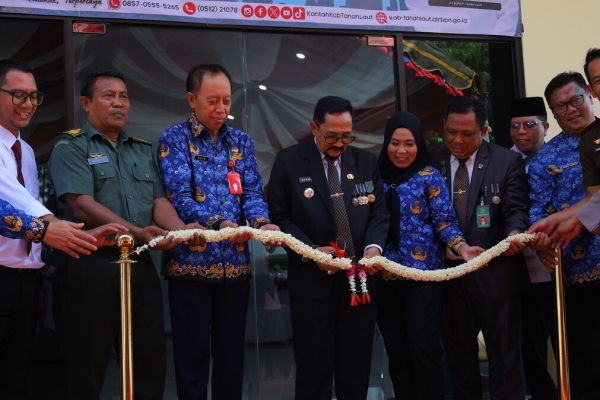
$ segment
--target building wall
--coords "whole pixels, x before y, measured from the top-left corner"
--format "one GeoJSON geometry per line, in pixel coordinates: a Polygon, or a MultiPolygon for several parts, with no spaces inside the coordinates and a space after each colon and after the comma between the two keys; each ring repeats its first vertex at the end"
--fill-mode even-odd
{"type": "MultiPolygon", "coordinates": [[[[600,47],[600,24],[598,20],[600,13],[600,3],[596,0],[521,0],[524,29],[522,44],[523,50],[526,91],[527,96],[543,96],[543,92],[547,84],[554,76],[563,71],[572,70],[583,73],[583,65],[586,52],[591,47],[600,47]]],[[[549,136],[555,136],[560,130],[548,110],[550,123],[549,136]]],[[[596,115],[600,117],[600,103],[595,100],[596,115]]]]}
{"type": "MultiPolygon", "coordinates": [[[[551,79],[560,72],[571,70],[583,73],[583,65],[587,50],[592,47],[600,47],[600,26],[598,19],[600,12],[600,3],[596,0],[521,0],[522,14],[524,29],[522,42],[526,91],[527,96],[543,96],[544,89],[551,79]]],[[[554,120],[551,112],[548,108],[550,126],[547,140],[559,133],[560,129],[554,120]]],[[[553,348],[549,347],[548,368],[556,382],[556,366],[555,359],[551,354],[553,348]]],[[[600,117],[600,102],[595,100],[596,115],[600,117]]]]}

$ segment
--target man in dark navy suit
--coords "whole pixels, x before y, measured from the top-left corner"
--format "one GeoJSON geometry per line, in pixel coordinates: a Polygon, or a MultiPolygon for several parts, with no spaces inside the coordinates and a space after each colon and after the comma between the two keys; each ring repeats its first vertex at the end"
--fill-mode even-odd
{"type": "MultiPolygon", "coordinates": [[[[318,100],[310,127],[315,139],[279,151],[274,163],[268,187],[268,201],[271,221],[287,233],[323,252],[333,254],[335,249],[328,243],[344,237],[338,225],[345,214],[350,233],[345,240],[346,250],[354,249],[353,260],[380,255],[386,239],[389,223],[375,155],[348,145],[355,139],[352,132],[353,108],[348,101],[339,97],[329,96],[318,100]],[[332,190],[328,184],[334,178],[341,186],[340,191],[332,190]]],[[[340,400],[364,400],[367,396],[373,336],[376,317],[374,298],[374,278],[368,275],[367,284],[372,303],[350,306],[349,283],[345,272],[307,260],[289,250],[289,283],[294,349],[296,364],[295,400],[327,400],[332,398],[332,383],[335,376],[335,396],[340,400]]],[[[361,283],[357,277],[356,287],[360,295],[361,283]]]]}
{"type": "MultiPolygon", "coordinates": [[[[504,254],[494,259],[484,268],[448,282],[445,287],[443,311],[443,336],[455,398],[463,400],[482,399],[482,391],[478,355],[478,331],[483,331],[489,363],[491,399],[523,400],[525,396],[521,354],[521,291],[529,282],[526,266],[521,252],[525,245],[514,241],[504,254]]],[[[434,165],[441,170],[453,195],[453,200],[459,221],[464,218],[463,232],[468,243],[488,249],[509,236],[526,231],[528,224],[528,188],[523,160],[517,153],[485,141],[487,112],[485,104],[479,99],[472,97],[456,97],[448,104],[444,117],[444,144],[432,148],[430,152],[434,165]],[[466,167],[465,187],[457,188],[459,170],[466,167]],[[465,211],[459,210],[460,196],[465,196],[465,211]],[[481,216],[486,216],[486,224],[481,224],[481,216]]],[[[465,261],[447,251],[446,266],[453,267],[465,261]]]]}

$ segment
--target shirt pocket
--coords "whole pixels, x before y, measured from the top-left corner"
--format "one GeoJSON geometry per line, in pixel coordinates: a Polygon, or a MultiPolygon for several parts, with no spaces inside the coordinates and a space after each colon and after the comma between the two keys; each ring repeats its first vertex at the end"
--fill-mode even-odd
{"type": "Polygon", "coordinates": [[[96,202],[103,204],[108,204],[115,201],[119,196],[118,184],[116,180],[116,170],[110,164],[106,163],[107,164],[98,164],[93,167],[94,179],[94,194],[96,202]]]}
{"type": "Polygon", "coordinates": [[[138,167],[134,169],[133,174],[137,192],[143,202],[152,202],[154,199],[154,180],[150,170],[146,170],[138,167]]]}

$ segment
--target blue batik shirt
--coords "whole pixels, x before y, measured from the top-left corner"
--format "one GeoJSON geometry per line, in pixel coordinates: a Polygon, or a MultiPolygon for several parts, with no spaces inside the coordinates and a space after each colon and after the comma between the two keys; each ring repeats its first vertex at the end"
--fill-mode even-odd
{"type": "MultiPolygon", "coordinates": [[[[551,214],[570,207],[586,196],[586,191],[582,182],[582,169],[578,150],[580,137],[564,133],[560,133],[540,148],[529,167],[528,178],[531,189],[530,195],[531,205],[529,215],[531,224],[551,214]]],[[[569,245],[563,252],[564,282],[568,285],[589,283],[600,279],[600,237],[583,230],[569,245]]]]}
{"type": "MultiPolygon", "coordinates": [[[[451,201],[446,183],[440,172],[433,167],[427,166],[403,183],[393,188],[383,181],[384,191],[394,190],[398,193],[400,200],[400,238],[399,243],[387,243],[383,252],[383,256],[397,263],[420,270],[437,270],[445,268],[443,254],[447,245],[453,247],[464,238],[458,226],[457,218],[451,201]]],[[[401,279],[386,271],[382,271],[381,275],[382,279],[401,279]]]]}
{"type": "Polygon", "coordinates": [[[41,241],[45,232],[45,223],[40,219],[29,215],[22,211],[17,209],[5,200],[0,200],[0,214],[2,217],[2,223],[0,223],[0,235],[12,239],[22,239],[37,243],[41,241]]]}
{"type": "MultiPolygon", "coordinates": [[[[167,195],[182,220],[187,224],[195,221],[208,228],[217,229],[222,221],[229,220],[243,226],[247,221],[255,228],[268,223],[268,210],[262,187],[262,181],[255,158],[253,140],[248,134],[240,130],[222,125],[216,145],[208,132],[197,119],[193,113],[187,121],[171,126],[160,137],[158,151],[158,162],[167,195]],[[227,175],[231,170],[239,173],[243,194],[231,194],[227,175]]],[[[251,274],[250,259],[246,243],[231,243],[224,241],[195,247],[178,246],[166,252],[166,273],[168,277],[180,277],[188,279],[217,282],[248,280],[251,274]]]]}

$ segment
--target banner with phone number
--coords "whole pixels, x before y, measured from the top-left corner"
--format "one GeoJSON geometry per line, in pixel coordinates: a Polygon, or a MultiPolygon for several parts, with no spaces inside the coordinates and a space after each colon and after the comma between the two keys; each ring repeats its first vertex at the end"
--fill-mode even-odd
{"type": "Polygon", "coordinates": [[[152,20],[213,24],[291,27],[401,31],[510,36],[521,36],[522,30],[519,0],[472,1],[450,0],[281,0],[276,4],[263,4],[238,1],[170,0],[0,0],[0,12],[9,13],[67,16],[79,18],[98,18],[152,20]],[[304,5],[321,3],[331,5],[304,5]]]}

